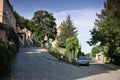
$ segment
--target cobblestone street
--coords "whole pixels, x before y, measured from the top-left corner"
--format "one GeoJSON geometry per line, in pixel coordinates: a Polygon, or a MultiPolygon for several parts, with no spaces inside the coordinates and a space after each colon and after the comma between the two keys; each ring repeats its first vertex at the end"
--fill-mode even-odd
{"type": "Polygon", "coordinates": [[[90,63],[90,66],[76,66],[68,64],[67,64],[64,62],[59,61],[54,57],[48,53],[45,49],[37,48],[24,48],[19,50],[21,51],[17,54],[16,61],[13,67],[12,72],[9,78],[3,79],[6,80],[120,80],[120,72],[116,71],[104,66],[101,64],[94,63],[90,63]]]}

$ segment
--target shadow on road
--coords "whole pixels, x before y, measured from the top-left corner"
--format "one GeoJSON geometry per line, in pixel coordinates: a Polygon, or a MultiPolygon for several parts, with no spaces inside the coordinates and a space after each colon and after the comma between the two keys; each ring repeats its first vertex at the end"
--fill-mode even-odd
{"type": "Polygon", "coordinates": [[[14,68],[11,74],[12,74],[12,75],[9,80],[41,80],[111,80],[112,77],[113,79],[114,80],[120,80],[120,75],[112,69],[102,64],[94,63],[90,64],[90,66],[76,66],[68,64],[65,63],[58,60],[53,56],[47,52],[47,50],[37,47],[29,48],[21,48],[19,53],[18,53],[16,61],[14,65],[16,65],[15,70],[14,68]],[[14,76],[12,73],[14,72],[14,76]],[[25,72],[27,73],[24,73],[25,72]],[[24,78],[26,79],[23,79],[24,78]]]}
{"type": "Polygon", "coordinates": [[[57,62],[59,61],[51,58],[49,58],[44,56],[40,56],[42,57],[48,60],[54,61],[57,62]]]}

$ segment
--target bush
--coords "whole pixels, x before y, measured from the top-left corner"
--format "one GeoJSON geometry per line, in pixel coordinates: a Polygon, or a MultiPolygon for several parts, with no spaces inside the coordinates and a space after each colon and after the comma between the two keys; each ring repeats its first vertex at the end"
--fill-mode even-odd
{"type": "Polygon", "coordinates": [[[8,49],[6,47],[0,46],[0,78],[1,78],[8,75],[11,69],[11,64],[12,66],[15,56],[16,50],[15,45],[10,45],[9,44],[8,49]]]}
{"type": "Polygon", "coordinates": [[[115,56],[113,63],[118,66],[120,66],[120,56],[115,56]]]}
{"type": "Polygon", "coordinates": [[[13,44],[8,46],[9,55],[9,59],[12,64],[13,62],[17,52],[16,46],[13,44]]]}
{"type": "Polygon", "coordinates": [[[9,54],[8,49],[7,49],[4,47],[0,46],[0,53],[1,51],[0,58],[0,76],[4,76],[2,75],[6,74],[10,71],[9,66],[10,66],[9,59],[9,54]]]}
{"type": "Polygon", "coordinates": [[[41,46],[41,43],[38,41],[34,39],[32,39],[33,43],[34,46],[39,47],[41,46]]]}

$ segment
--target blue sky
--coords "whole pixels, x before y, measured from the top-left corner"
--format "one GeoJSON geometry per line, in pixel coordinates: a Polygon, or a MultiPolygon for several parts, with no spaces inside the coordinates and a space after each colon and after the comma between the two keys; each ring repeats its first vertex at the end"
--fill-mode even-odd
{"type": "Polygon", "coordinates": [[[15,11],[19,12],[18,13],[26,18],[31,19],[33,16],[35,11],[42,10],[46,10],[53,14],[56,19],[57,26],[59,26],[61,22],[63,22],[64,19],[65,21],[68,14],[71,16],[71,20],[73,21],[75,27],[77,27],[78,32],[78,36],[77,36],[81,45],[82,49],[83,52],[87,53],[91,52],[91,47],[85,42],[87,41],[91,38],[89,30],[90,32],[94,26],[94,22],[97,17],[96,18],[96,13],[100,13],[100,12],[103,8],[103,2],[106,0],[31,0],[33,1],[29,0],[9,0],[10,2],[13,6],[15,11]]]}

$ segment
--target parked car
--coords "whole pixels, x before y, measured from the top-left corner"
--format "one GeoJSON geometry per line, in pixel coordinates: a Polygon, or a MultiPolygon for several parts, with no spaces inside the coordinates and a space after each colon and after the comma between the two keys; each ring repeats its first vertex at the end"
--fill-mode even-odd
{"type": "Polygon", "coordinates": [[[78,58],[78,65],[85,65],[89,66],[89,61],[87,57],[83,56],[82,56],[78,58]]]}

